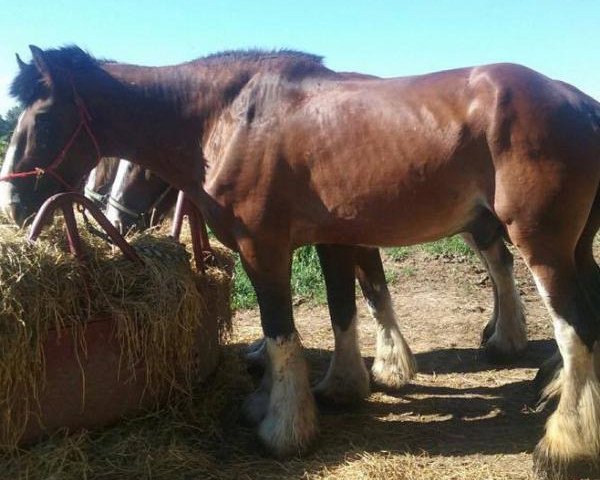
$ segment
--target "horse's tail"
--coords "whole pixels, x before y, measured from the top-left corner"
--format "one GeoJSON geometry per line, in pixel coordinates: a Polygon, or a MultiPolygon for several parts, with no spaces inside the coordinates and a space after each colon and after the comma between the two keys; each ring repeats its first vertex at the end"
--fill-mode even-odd
{"type": "MultiPolygon", "coordinates": [[[[593,246],[596,235],[600,229],[600,181],[599,181],[592,206],[586,223],[577,244],[575,252],[575,258],[578,277],[578,282],[587,299],[587,303],[591,308],[590,314],[597,319],[595,328],[599,330],[595,333],[600,336],[600,268],[596,262],[593,252],[593,246]]],[[[600,153],[600,115],[598,118],[598,150],[600,153]]]]}
{"type": "MultiPolygon", "coordinates": [[[[594,240],[600,228],[600,179],[596,188],[595,195],[587,221],[577,243],[575,253],[575,258],[581,292],[585,292],[589,305],[592,309],[590,313],[597,319],[596,326],[598,330],[597,335],[600,335],[600,269],[594,257],[593,250],[594,240]]],[[[600,163],[600,104],[593,99],[588,113],[592,123],[592,129],[596,138],[596,154],[598,158],[596,161],[600,163]]]]}

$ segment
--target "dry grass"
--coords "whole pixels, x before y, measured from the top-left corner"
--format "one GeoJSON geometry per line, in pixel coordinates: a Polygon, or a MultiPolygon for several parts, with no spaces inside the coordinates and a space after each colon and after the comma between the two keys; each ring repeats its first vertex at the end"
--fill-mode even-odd
{"type": "Polygon", "coordinates": [[[7,454],[0,458],[1,470],[0,478],[23,479],[101,479],[182,478],[212,478],[205,473],[219,470],[219,459],[214,454],[214,445],[218,444],[220,419],[227,414],[230,406],[229,399],[236,394],[235,390],[244,387],[239,381],[242,366],[235,356],[227,355],[223,363],[228,367],[218,369],[208,388],[196,384],[191,400],[172,403],[169,407],[154,411],[144,416],[125,420],[117,426],[94,432],[84,432],[69,436],[59,433],[47,440],[29,448],[7,454]]]}
{"type": "MultiPolygon", "coordinates": [[[[247,373],[239,350],[262,333],[257,311],[238,312],[229,345],[224,346],[224,358],[214,377],[204,385],[195,385],[191,402],[179,402],[140,418],[129,419],[114,427],[70,436],[59,434],[32,447],[0,457],[0,478],[69,480],[74,479],[270,479],[287,478],[313,480],[353,479],[450,480],[531,480],[531,452],[542,432],[546,414],[534,414],[524,406],[532,396],[531,381],[537,366],[550,352],[548,320],[522,265],[516,265],[519,286],[527,308],[529,334],[533,341],[527,354],[513,368],[499,369],[479,359],[477,347],[483,321],[491,314],[491,290],[477,262],[432,261],[432,257],[421,253],[386,264],[401,280],[393,292],[395,307],[401,316],[404,333],[417,356],[421,372],[411,384],[398,392],[374,392],[363,406],[354,411],[322,410],[320,419],[321,435],[313,451],[303,457],[280,461],[267,457],[257,444],[253,429],[241,423],[239,412],[244,398],[259,381],[247,373]],[[410,276],[402,272],[410,267],[410,276]]],[[[334,346],[326,307],[306,303],[295,309],[297,324],[306,346],[314,383],[324,374],[334,346]]],[[[360,308],[360,333],[364,356],[369,364],[374,353],[373,324],[364,306],[360,308]]]]}
{"type": "Polygon", "coordinates": [[[228,303],[222,301],[229,296],[230,257],[220,251],[219,258],[229,265],[227,269],[212,268],[204,275],[198,275],[190,268],[189,255],[181,245],[165,236],[142,234],[131,238],[131,243],[144,259],[144,266],[135,265],[116,253],[102,240],[84,233],[88,256],[84,266],[65,252],[64,237],[60,223],[49,228],[40,240],[31,246],[23,237],[23,232],[4,223],[0,227],[0,405],[0,444],[7,450],[13,449],[24,430],[30,416],[39,410],[38,400],[44,379],[44,355],[42,346],[50,330],[70,332],[85,354],[85,346],[82,341],[86,322],[90,319],[111,316],[117,320],[117,337],[121,345],[121,376],[135,375],[136,367],[143,358],[147,393],[158,399],[173,394],[190,396],[195,370],[195,333],[206,321],[218,321],[223,333],[229,330],[230,318],[228,303]],[[207,317],[215,311],[214,319],[207,317]]]}

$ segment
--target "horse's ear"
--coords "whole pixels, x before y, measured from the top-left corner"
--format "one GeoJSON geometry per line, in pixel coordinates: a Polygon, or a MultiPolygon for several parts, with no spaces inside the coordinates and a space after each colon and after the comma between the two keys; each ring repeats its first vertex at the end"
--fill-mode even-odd
{"type": "Polygon", "coordinates": [[[51,88],[54,84],[54,81],[51,70],[46,59],[45,52],[41,49],[34,45],[30,45],[29,47],[31,51],[34,64],[42,76],[43,79],[47,86],[51,88]]]}
{"type": "Polygon", "coordinates": [[[22,70],[21,71],[25,69],[27,65],[26,64],[20,57],[18,53],[16,53],[16,60],[20,70],[22,70]]]}
{"type": "Polygon", "coordinates": [[[49,89],[55,91],[62,84],[60,76],[60,69],[52,68],[52,64],[48,61],[48,57],[42,49],[33,45],[29,45],[29,49],[31,50],[31,55],[33,59],[33,63],[40,73],[44,82],[49,89]]]}

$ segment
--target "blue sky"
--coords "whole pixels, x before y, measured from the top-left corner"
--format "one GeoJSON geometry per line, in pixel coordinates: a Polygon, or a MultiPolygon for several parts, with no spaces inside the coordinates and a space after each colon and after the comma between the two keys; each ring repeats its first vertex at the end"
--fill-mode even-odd
{"type": "Polygon", "coordinates": [[[225,49],[254,47],[275,48],[294,48],[323,55],[329,68],[388,76],[408,75],[456,67],[504,61],[522,63],[550,76],[569,82],[600,100],[600,0],[538,0],[422,1],[282,0],[163,1],[121,0],[95,1],[52,0],[47,2],[20,0],[3,3],[0,9],[0,114],[15,103],[8,97],[7,88],[16,71],[14,53],[19,52],[24,60],[30,60],[28,44],[35,44],[43,48],[75,43],[97,56],[143,65],[160,65],[176,63],[225,49]]]}

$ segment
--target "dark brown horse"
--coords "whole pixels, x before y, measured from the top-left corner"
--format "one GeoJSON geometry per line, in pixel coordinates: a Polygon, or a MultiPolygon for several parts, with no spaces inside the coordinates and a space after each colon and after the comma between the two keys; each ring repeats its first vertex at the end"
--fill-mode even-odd
{"type": "MultiPolygon", "coordinates": [[[[415,77],[388,79],[347,78],[324,67],[319,57],[291,52],[254,52],[221,54],[177,66],[155,68],[97,61],[76,48],[44,51],[32,47],[34,61],[17,76],[12,90],[27,107],[14,136],[13,170],[9,177],[15,217],[37,208],[44,197],[79,182],[103,155],[135,159],[187,193],[200,208],[219,240],[237,250],[257,293],[270,362],[269,375],[247,404],[259,422],[258,435],[272,452],[283,455],[305,450],[317,434],[317,414],[299,338],[294,327],[289,279],[291,254],[297,246],[314,243],[381,246],[413,244],[467,231],[482,250],[490,250],[504,235],[516,246],[533,274],[554,321],[556,337],[564,362],[560,401],[535,452],[536,466],[556,472],[574,461],[597,462],[600,452],[600,385],[593,368],[593,348],[600,332],[598,288],[600,273],[592,255],[592,240],[600,225],[600,205],[596,198],[600,181],[600,104],[576,89],[521,66],[506,64],[460,69],[415,77]],[[35,191],[34,167],[47,167],[35,191]]],[[[353,326],[336,330],[336,341],[356,343],[353,326]]],[[[340,365],[359,361],[335,358],[340,365]]]]}

